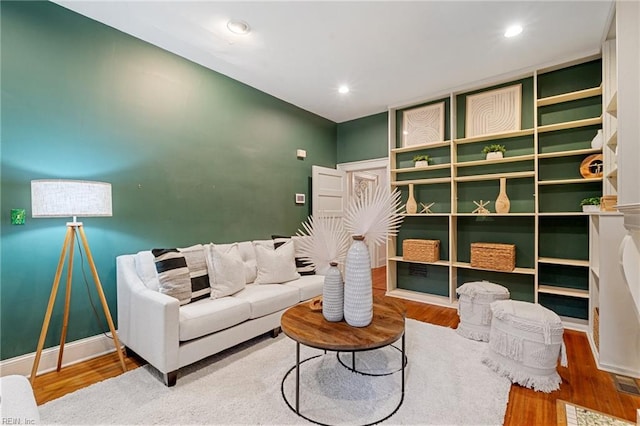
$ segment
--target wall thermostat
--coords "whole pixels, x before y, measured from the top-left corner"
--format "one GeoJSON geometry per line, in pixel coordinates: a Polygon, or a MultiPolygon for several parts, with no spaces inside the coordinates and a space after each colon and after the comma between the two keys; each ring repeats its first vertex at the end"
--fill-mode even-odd
{"type": "Polygon", "coordinates": [[[305,194],[300,193],[296,193],[295,196],[295,203],[298,204],[305,204],[305,194]]]}

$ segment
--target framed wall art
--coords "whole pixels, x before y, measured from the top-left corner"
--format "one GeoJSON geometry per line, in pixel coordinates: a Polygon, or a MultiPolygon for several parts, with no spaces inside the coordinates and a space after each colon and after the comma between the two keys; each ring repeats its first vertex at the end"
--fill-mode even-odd
{"type": "Polygon", "coordinates": [[[403,111],[403,131],[402,144],[404,147],[424,144],[435,143],[444,141],[445,127],[445,102],[438,103],[403,111]]]}
{"type": "Polygon", "coordinates": [[[516,131],[521,129],[521,98],[522,84],[514,85],[467,96],[466,101],[466,110],[465,137],[471,137],[511,131],[516,131]]]}

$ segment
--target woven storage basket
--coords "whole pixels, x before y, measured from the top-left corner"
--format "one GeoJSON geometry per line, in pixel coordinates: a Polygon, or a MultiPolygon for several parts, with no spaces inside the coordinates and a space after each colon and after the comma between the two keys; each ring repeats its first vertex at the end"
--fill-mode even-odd
{"type": "Polygon", "coordinates": [[[515,268],[515,254],[516,246],[512,244],[490,243],[484,243],[479,242],[475,243],[471,243],[471,260],[470,258],[471,267],[485,269],[500,271],[513,271],[515,268]]]}
{"type": "Polygon", "coordinates": [[[409,261],[434,262],[439,261],[440,241],[436,240],[406,239],[403,242],[403,259],[409,261]]]}

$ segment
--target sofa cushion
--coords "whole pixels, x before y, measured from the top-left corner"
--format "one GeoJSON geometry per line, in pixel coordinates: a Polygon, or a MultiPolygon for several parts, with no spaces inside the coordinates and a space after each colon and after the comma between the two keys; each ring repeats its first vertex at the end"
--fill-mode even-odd
{"type": "Polygon", "coordinates": [[[244,242],[225,244],[215,244],[215,246],[223,250],[229,250],[232,246],[236,245],[237,247],[244,265],[245,281],[247,284],[255,281],[257,274],[257,266],[255,252],[252,241],[244,241],[244,242]]]}
{"type": "Polygon", "coordinates": [[[251,306],[251,319],[258,318],[278,311],[294,305],[299,302],[299,296],[300,292],[297,288],[286,285],[270,284],[254,284],[247,284],[244,289],[234,295],[233,297],[249,302],[251,306]]]}
{"type": "Polygon", "coordinates": [[[284,285],[292,287],[297,288],[299,292],[299,297],[300,301],[307,300],[317,296],[321,295],[323,291],[324,279],[325,277],[321,275],[308,275],[306,276],[301,276],[300,279],[288,282],[284,285]]]}
{"type": "Polygon", "coordinates": [[[272,235],[274,242],[274,247],[277,248],[282,245],[286,242],[290,240],[294,241],[295,260],[297,272],[302,276],[307,275],[313,275],[316,273],[314,267],[306,261],[302,259],[302,254],[299,247],[301,239],[305,238],[312,238],[309,236],[297,236],[289,237],[276,235],[272,235]]]}
{"type": "Polygon", "coordinates": [[[134,262],[137,274],[146,287],[155,291],[159,291],[159,284],[158,275],[155,264],[155,259],[153,253],[148,250],[144,251],[140,251],[135,255],[134,262]]]}
{"type": "Polygon", "coordinates": [[[300,278],[300,276],[296,269],[294,257],[294,244],[291,240],[276,248],[271,248],[258,243],[254,244],[256,255],[258,270],[257,278],[254,283],[263,284],[278,284],[294,280],[300,278]]]}
{"type": "Polygon", "coordinates": [[[155,258],[155,265],[158,273],[159,283],[159,292],[175,298],[179,300],[181,305],[189,303],[191,299],[191,281],[185,257],[176,249],[153,249],[152,252],[155,258]]]}
{"type": "Polygon", "coordinates": [[[250,304],[245,300],[233,297],[224,297],[213,300],[211,299],[205,299],[192,303],[180,307],[179,316],[179,341],[185,341],[190,340],[228,328],[245,321],[250,318],[251,308],[250,304]]]}
{"type": "Polygon", "coordinates": [[[227,251],[212,244],[206,245],[206,260],[210,272],[209,278],[211,289],[211,298],[214,299],[231,295],[245,287],[245,274],[244,265],[239,253],[237,244],[232,244],[227,251]]]}

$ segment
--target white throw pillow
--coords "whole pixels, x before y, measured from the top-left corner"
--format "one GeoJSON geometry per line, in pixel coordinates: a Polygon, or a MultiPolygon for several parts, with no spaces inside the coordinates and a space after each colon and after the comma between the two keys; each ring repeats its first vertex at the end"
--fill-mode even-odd
{"type": "Polygon", "coordinates": [[[232,245],[226,252],[218,248],[213,243],[206,246],[207,255],[206,259],[209,272],[209,281],[211,288],[211,299],[215,299],[231,295],[243,289],[245,285],[245,276],[244,265],[236,244],[232,245]]]}
{"type": "Polygon", "coordinates": [[[260,284],[278,284],[301,278],[296,268],[295,259],[295,250],[293,241],[291,240],[276,249],[262,244],[254,244],[258,269],[255,283],[260,284]]]}

